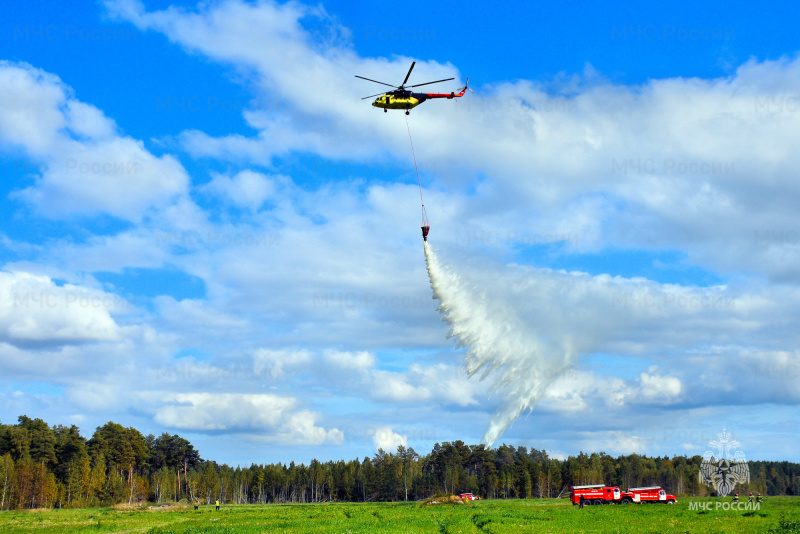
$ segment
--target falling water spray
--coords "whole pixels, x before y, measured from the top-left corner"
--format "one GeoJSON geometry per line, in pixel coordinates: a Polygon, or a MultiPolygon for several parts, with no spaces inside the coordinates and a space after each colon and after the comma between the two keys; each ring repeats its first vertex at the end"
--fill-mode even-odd
{"type": "Polygon", "coordinates": [[[555,338],[546,336],[536,325],[529,324],[528,320],[548,310],[534,310],[518,304],[528,302],[528,306],[535,308],[534,302],[530,302],[530,285],[521,292],[515,291],[515,283],[488,283],[484,286],[478,281],[461,276],[451,268],[441,264],[436,254],[426,240],[424,244],[427,268],[434,296],[439,302],[438,310],[450,327],[448,338],[455,338],[458,348],[466,348],[464,363],[467,374],[471,377],[477,374],[481,380],[491,378],[494,392],[502,397],[501,407],[491,419],[490,424],[483,437],[483,442],[490,446],[504,433],[523,412],[532,410],[552,382],[572,366],[575,350],[569,337],[555,338]]]}

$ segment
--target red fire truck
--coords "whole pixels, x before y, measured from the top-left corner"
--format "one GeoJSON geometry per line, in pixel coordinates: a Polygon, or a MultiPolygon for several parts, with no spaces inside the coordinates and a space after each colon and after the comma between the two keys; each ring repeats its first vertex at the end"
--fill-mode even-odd
{"type": "Polygon", "coordinates": [[[584,505],[593,505],[617,503],[621,503],[621,495],[620,488],[615,486],[606,486],[603,484],[595,484],[597,485],[570,486],[571,496],[571,500],[572,504],[579,504],[582,496],[584,505]]]}
{"type": "Polygon", "coordinates": [[[622,493],[622,504],[639,503],[659,503],[674,504],[678,500],[674,495],[669,495],[659,486],[631,488],[622,493]]]}

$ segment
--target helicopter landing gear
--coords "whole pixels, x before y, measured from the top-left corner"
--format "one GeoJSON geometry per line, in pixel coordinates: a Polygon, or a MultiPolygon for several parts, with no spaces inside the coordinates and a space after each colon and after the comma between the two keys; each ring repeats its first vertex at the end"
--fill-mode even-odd
{"type": "Polygon", "coordinates": [[[384,112],[387,113],[388,111],[388,109],[384,108],[384,112]]]}
{"type": "Polygon", "coordinates": [[[407,115],[410,115],[410,112],[408,110],[404,113],[407,115]]]}

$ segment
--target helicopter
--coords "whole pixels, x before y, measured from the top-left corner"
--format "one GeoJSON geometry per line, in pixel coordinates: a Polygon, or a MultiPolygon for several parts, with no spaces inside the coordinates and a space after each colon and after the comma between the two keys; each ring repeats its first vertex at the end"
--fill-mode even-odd
{"type": "MultiPolygon", "coordinates": [[[[429,99],[438,98],[445,98],[450,99],[463,97],[467,89],[474,93],[468,86],[468,77],[464,87],[458,90],[460,92],[440,93],[419,93],[408,90],[405,86],[415,65],[415,60],[411,66],[402,84],[392,91],[371,95],[361,99],[363,100],[377,96],[378,97],[372,104],[373,107],[382,108],[386,113],[390,109],[402,109],[406,110],[406,115],[410,114],[409,110],[421,104],[429,99]]],[[[455,78],[450,78],[409,86],[409,89],[416,87],[453,80],[455,78]]],[[[356,75],[355,77],[383,85],[393,87],[392,85],[356,75]]]]}

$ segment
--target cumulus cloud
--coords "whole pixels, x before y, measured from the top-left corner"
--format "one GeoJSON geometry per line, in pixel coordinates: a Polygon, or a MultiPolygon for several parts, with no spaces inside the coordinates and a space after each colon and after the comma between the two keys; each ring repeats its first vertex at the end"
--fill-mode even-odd
{"type": "Polygon", "coordinates": [[[599,374],[576,366],[556,378],[546,390],[541,399],[543,409],[566,415],[576,415],[611,410],[617,411],[631,409],[637,410],[648,409],[655,405],[668,405],[678,401],[683,390],[683,385],[679,377],[664,374],[657,366],[650,366],[647,372],[640,373],[638,378],[628,379],[599,374]]]}
{"type": "Polygon", "coordinates": [[[305,368],[312,362],[311,354],[307,351],[303,350],[295,351],[260,349],[253,355],[253,369],[256,375],[261,376],[267,372],[273,379],[283,377],[289,369],[296,372],[305,368]]]}
{"type": "Polygon", "coordinates": [[[682,390],[681,380],[673,376],[664,376],[657,374],[658,370],[656,367],[651,367],[648,373],[640,373],[641,394],[644,399],[653,401],[658,400],[665,402],[672,401],[678,397],[682,390]]]}
{"type": "Polygon", "coordinates": [[[90,411],[94,411],[100,409],[107,413],[115,411],[125,407],[126,403],[125,398],[125,394],[121,389],[119,384],[113,383],[96,381],[76,380],[71,382],[69,386],[65,389],[65,398],[72,404],[80,409],[90,411]]]}
{"type": "Polygon", "coordinates": [[[385,402],[403,405],[416,404],[426,404],[433,402],[440,404],[464,407],[478,404],[475,385],[466,380],[461,370],[454,366],[439,364],[424,366],[417,364],[412,364],[407,371],[401,373],[378,370],[372,371],[372,394],[375,399],[385,402]]]}
{"type": "Polygon", "coordinates": [[[415,385],[410,383],[405,376],[383,371],[376,371],[374,375],[375,385],[375,397],[382,400],[397,403],[401,403],[427,401],[432,395],[431,390],[424,385],[415,385]]]}
{"type": "Polygon", "coordinates": [[[323,444],[340,445],[344,440],[344,433],[340,430],[336,428],[332,428],[326,429],[315,425],[320,415],[307,411],[301,411],[291,415],[283,428],[286,436],[281,439],[282,442],[297,443],[311,445],[319,445],[323,444]]]}
{"type": "Polygon", "coordinates": [[[219,195],[237,207],[246,208],[254,212],[258,210],[264,202],[272,196],[275,191],[275,184],[270,178],[262,174],[248,170],[244,170],[232,177],[220,175],[216,176],[202,188],[208,195],[219,195]]]}
{"type": "Polygon", "coordinates": [[[145,149],[142,142],[119,134],[115,124],[96,108],[75,99],[70,88],[54,75],[25,64],[2,61],[0,65],[0,86],[3,96],[0,100],[0,146],[21,151],[28,160],[34,184],[16,192],[15,197],[30,203],[45,217],[60,217],[70,215],[108,214],[131,221],[139,221],[150,206],[163,207],[188,190],[188,176],[178,161],[170,156],[156,157],[145,149]]]}
{"type": "Polygon", "coordinates": [[[296,405],[293,399],[266,394],[256,395],[234,394],[188,393],[175,395],[166,399],[168,404],[158,409],[155,414],[155,420],[166,426],[178,428],[210,431],[215,430],[266,428],[272,428],[283,420],[283,412],[296,405]]]}
{"type": "Polygon", "coordinates": [[[331,351],[325,352],[325,360],[330,364],[339,369],[358,371],[362,371],[370,369],[376,365],[377,359],[373,353],[366,351],[353,352],[331,351]]]}
{"type": "MultiPolygon", "coordinates": [[[[297,410],[297,399],[270,394],[196,393],[182,393],[184,394],[166,395],[159,400],[162,404],[155,409],[154,420],[161,425],[173,428],[200,431],[229,431],[266,433],[264,438],[278,440],[283,443],[321,444],[327,442],[340,444],[343,439],[343,433],[335,428],[326,429],[315,425],[318,415],[306,410],[297,410]]],[[[150,402],[154,401],[156,395],[150,393],[150,402]]]]}
{"type": "Polygon", "coordinates": [[[394,432],[390,426],[384,426],[386,427],[377,428],[373,437],[373,442],[376,449],[381,449],[387,452],[394,452],[400,446],[407,446],[408,442],[407,437],[394,432]]]}
{"type": "Polygon", "coordinates": [[[115,341],[121,338],[120,329],[110,314],[131,304],[119,296],[69,284],[59,286],[48,277],[32,275],[24,272],[0,272],[0,340],[17,346],[74,344],[95,341],[115,341]]]}

